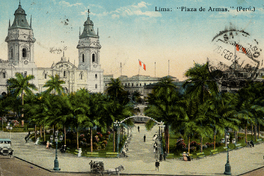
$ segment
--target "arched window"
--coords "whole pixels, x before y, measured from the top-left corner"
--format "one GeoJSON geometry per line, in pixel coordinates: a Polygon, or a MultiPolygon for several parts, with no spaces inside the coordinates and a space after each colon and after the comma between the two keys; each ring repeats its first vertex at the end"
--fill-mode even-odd
{"type": "Polygon", "coordinates": [[[13,48],[11,48],[10,51],[10,56],[12,60],[13,57],[13,48]]]}
{"type": "Polygon", "coordinates": [[[92,54],[92,62],[95,62],[95,54],[92,54]]]}
{"type": "Polygon", "coordinates": [[[97,84],[95,84],[95,89],[97,89],[97,84]]]}
{"type": "Polygon", "coordinates": [[[97,79],[97,74],[95,74],[95,79],[97,79]]]}
{"type": "Polygon", "coordinates": [[[45,73],[44,78],[47,79],[47,73],[45,73]]]}
{"type": "Polygon", "coordinates": [[[27,57],[27,52],[26,48],[23,48],[22,51],[22,57],[27,57]]]}
{"type": "Polygon", "coordinates": [[[3,78],[6,78],[6,74],[7,73],[3,72],[3,78]]]}
{"type": "Polygon", "coordinates": [[[82,62],[84,62],[84,54],[82,54],[82,62]]]}
{"type": "Polygon", "coordinates": [[[66,71],[64,71],[64,77],[66,77],[66,71]]]}
{"type": "Polygon", "coordinates": [[[82,81],[83,77],[83,72],[81,71],[79,75],[79,77],[82,81]]]}

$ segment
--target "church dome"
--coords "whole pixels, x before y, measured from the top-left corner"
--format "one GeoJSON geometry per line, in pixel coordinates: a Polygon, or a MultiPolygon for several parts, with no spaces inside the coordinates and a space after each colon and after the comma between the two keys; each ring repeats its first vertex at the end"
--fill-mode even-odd
{"type": "Polygon", "coordinates": [[[84,26],[88,25],[92,25],[93,26],[94,25],[92,20],[90,20],[90,17],[88,17],[84,24],[84,26]]]}
{"type": "Polygon", "coordinates": [[[21,6],[20,4],[17,10],[16,10],[14,15],[20,14],[25,15],[26,15],[25,12],[25,11],[21,6]]]}
{"type": "Polygon", "coordinates": [[[82,33],[79,37],[79,39],[91,37],[98,38],[98,36],[95,32],[94,29],[94,25],[92,20],[90,20],[89,13],[90,13],[88,9],[88,15],[87,19],[84,23],[84,28],[82,33]]]}
{"type": "Polygon", "coordinates": [[[19,5],[17,9],[14,14],[15,16],[14,22],[13,23],[11,27],[8,28],[11,29],[20,28],[27,29],[31,29],[31,27],[28,23],[26,18],[26,14],[24,9],[22,7],[20,3],[19,4],[19,5]]]}

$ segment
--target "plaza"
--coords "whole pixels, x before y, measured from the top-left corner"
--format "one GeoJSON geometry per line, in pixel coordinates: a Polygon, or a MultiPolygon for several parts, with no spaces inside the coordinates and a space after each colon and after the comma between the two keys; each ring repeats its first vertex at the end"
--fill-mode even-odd
{"type": "MultiPolygon", "coordinates": [[[[140,175],[138,174],[165,175],[224,175],[224,172],[226,160],[226,152],[221,153],[213,156],[208,156],[202,159],[195,159],[190,162],[177,159],[169,159],[161,162],[159,171],[155,171],[155,155],[153,151],[153,145],[154,141],[152,139],[153,135],[158,132],[158,126],[154,126],[150,131],[146,131],[144,124],[137,124],[132,130],[132,138],[128,148],[129,149],[127,153],[128,157],[116,158],[100,158],[78,157],[75,155],[67,153],[58,153],[59,166],[61,170],[57,172],[66,173],[90,173],[90,167],[89,162],[92,160],[103,161],[105,170],[112,169],[122,165],[124,166],[124,170],[119,174],[140,175]],[[146,142],[143,142],[143,136],[146,135],[146,142]],[[140,131],[139,133],[136,126],[140,126],[140,131]]],[[[14,156],[20,159],[38,166],[43,169],[53,172],[53,166],[55,155],[55,149],[46,149],[44,145],[36,145],[31,141],[26,144],[24,138],[27,133],[11,133],[12,144],[14,151],[14,156]]],[[[263,143],[251,148],[247,147],[230,151],[230,162],[232,175],[240,175],[259,168],[263,167],[263,143]]],[[[10,134],[7,132],[0,132],[1,138],[9,138],[10,134]]]]}

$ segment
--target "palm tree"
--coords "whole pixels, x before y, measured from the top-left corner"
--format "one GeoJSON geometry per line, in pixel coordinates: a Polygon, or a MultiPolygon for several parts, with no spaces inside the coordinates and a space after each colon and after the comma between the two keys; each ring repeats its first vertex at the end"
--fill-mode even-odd
{"type": "Polygon", "coordinates": [[[128,92],[124,90],[124,88],[120,80],[118,79],[120,78],[115,79],[111,78],[111,83],[110,81],[109,86],[106,91],[107,95],[108,95],[114,100],[119,102],[119,103],[124,105],[128,103],[129,101],[128,96],[128,92]]]}
{"type": "Polygon", "coordinates": [[[137,89],[134,93],[133,91],[132,98],[132,100],[138,103],[142,102],[141,101],[140,95],[141,97],[141,95],[139,91],[137,89]]]}
{"type": "Polygon", "coordinates": [[[45,100],[44,109],[43,116],[44,114],[44,119],[48,126],[53,127],[53,132],[55,132],[55,128],[58,129],[62,123],[61,114],[62,116],[63,110],[63,104],[61,103],[60,96],[56,95],[49,94],[45,94],[44,98],[45,100]]]}
{"type": "MultiPolygon", "coordinates": [[[[208,67],[208,63],[201,65],[196,63],[193,68],[190,68],[185,74],[185,76],[190,77],[184,82],[183,86],[186,90],[185,94],[187,99],[197,102],[197,106],[200,105],[198,104],[203,105],[204,103],[209,97],[217,95],[218,91],[218,87],[215,80],[215,77],[222,73],[221,72],[215,71],[211,73],[209,71],[208,67]]],[[[201,127],[205,124],[201,121],[199,121],[201,127]]],[[[202,150],[202,139],[203,137],[201,135],[201,152],[202,150]]],[[[204,121],[206,121],[207,116],[204,116],[204,121]]],[[[199,108],[196,109],[199,110],[199,108]]],[[[199,112],[200,111],[196,112],[199,113],[199,112]]]]}
{"type": "Polygon", "coordinates": [[[67,142],[66,132],[66,128],[71,126],[71,119],[74,118],[75,113],[75,109],[73,107],[70,99],[72,98],[70,97],[75,95],[73,94],[70,95],[64,94],[60,96],[59,95],[58,103],[62,104],[61,105],[61,112],[58,117],[60,120],[60,124],[64,125],[63,126],[64,140],[64,145],[68,144],[67,143],[66,140],[67,142]]]}
{"type": "Polygon", "coordinates": [[[206,113],[205,113],[198,109],[200,109],[204,108],[205,104],[201,105],[199,105],[197,100],[195,101],[185,96],[183,100],[182,99],[177,107],[178,108],[180,109],[176,110],[179,112],[179,116],[176,121],[172,121],[172,126],[176,132],[180,132],[182,134],[187,138],[188,142],[188,152],[190,152],[190,137],[197,133],[201,136],[201,152],[202,150],[202,138],[207,136],[212,133],[212,129],[206,121],[206,113]]]}
{"type": "MultiPolygon", "coordinates": [[[[101,103],[102,105],[103,110],[99,112],[101,112],[100,124],[103,124],[102,121],[104,122],[106,127],[108,128],[113,127],[113,121],[114,123],[117,119],[119,121],[125,119],[125,118],[133,115],[133,104],[131,103],[129,103],[125,105],[121,104],[117,101],[110,99],[112,98],[106,97],[105,97],[103,102],[101,103]]],[[[113,133],[113,144],[114,146],[113,149],[115,153],[115,130],[113,133]]],[[[124,123],[128,125],[132,125],[133,123],[131,119],[128,120],[124,122],[124,123]]]]}
{"type": "MultiPolygon", "coordinates": [[[[36,86],[34,84],[30,83],[29,82],[35,78],[33,75],[24,76],[24,75],[20,73],[16,73],[15,76],[17,78],[11,78],[7,80],[8,90],[9,92],[13,92],[16,97],[17,97],[21,95],[22,108],[24,104],[24,93],[28,94],[28,95],[32,94],[32,90],[37,90],[36,86]]],[[[23,118],[23,113],[22,116],[23,118]]]]}
{"type": "Polygon", "coordinates": [[[256,125],[263,125],[264,123],[263,119],[264,111],[263,104],[264,106],[263,95],[262,96],[263,88],[263,84],[261,83],[257,83],[249,82],[248,86],[243,88],[244,89],[239,90],[239,94],[240,102],[238,106],[239,110],[238,116],[239,118],[243,118],[242,124],[245,125],[245,136],[246,136],[245,140],[247,143],[247,129],[248,125],[252,125],[252,133],[253,131],[253,127],[255,124],[255,140],[256,138],[256,125]]]}
{"type": "Polygon", "coordinates": [[[185,76],[189,77],[185,82],[183,85],[184,88],[186,88],[186,94],[188,94],[193,98],[198,98],[198,99],[201,105],[204,101],[205,101],[208,96],[218,94],[218,86],[217,86],[215,78],[217,74],[222,74],[218,72],[216,72],[210,73],[208,67],[208,63],[201,65],[196,63],[194,67],[189,69],[185,74],[185,76]]]}
{"type": "Polygon", "coordinates": [[[37,100],[38,100],[36,94],[35,96],[34,94],[30,96],[26,96],[25,98],[26,104],[24,106],[24,110],[25,118],[31,123],[33,122],[35,125],[35,141],[37,136],[36,128],[36,124],[39,124],[40,119],[39,116],[41,112],[40,106],[38,105],[40,105],[37,100]]]}
{"type": "Polygon", "coordinates": [[[236,130],[238,129],[238,126],[240,122],[240,120],[236,118],[237,111],[236,110],[236,106],[238,102],[238,99],[237,94],[230,93],[226,92],[228,93],[220,93],[217,95],[208,99],[204,104],[206,105],[199,110],[202,111],[206,112],[207,120],[209,121],[207,121],[213,129],[213,130],[214,148],[215,150],[215,140],[217,133],[221,134],[222,136],[225,132],[225,128],[230,128],[236,130]]]}
{"type": "Polygon", "coordinates": [[[148,95],[148,101],[149,105],[148,106],[145,110],[145,114],[152,117],[157,120],[159,121],[163,121],[165,125],[165,132],[166,150],[168,154],[169,152],[169,124],[171,124],[173,120],[175,122],[178,112],[179,111],[175,111],[176,106],[179,100],[179,94],[177,90],[177,88],[175,84],[173,84],[172,79],[169,77],[164,77],[156,84],[154,88],[152,93],[148,95]]]}
{"type": "Polygon", "coordinates": [[[72,124],[76,127],[77,131],[77,148],[79,148],[79,135],[78,131],[79,127],[89,127],[90,129],[91,152],[93,152],[93,138],[92,129],[95,125],[98,126],[104,126],[105,123],[102,121],[100,122],[101,113],[102,107],[102,101],[99,96],[102,94],[90,93],[89,91],[85,89],[81,89],[71,96],[71,103],[72,105],[71,110],[73,113],[74,117],[72,120],[72,124]]]}
{"type": "Polygon", "coordinates": [[[48,88],[45,92],[48,94],[54,90],[57,94],[62,95],[60,94],[64,91],[61,85],[62,84],[66,83],[62,80],[61,81],[59,75],[56,74],[54,78],[54,76],[49,76],[50,78],[51,79],[47,81],[43,87],[48,87],[48,88]]]}

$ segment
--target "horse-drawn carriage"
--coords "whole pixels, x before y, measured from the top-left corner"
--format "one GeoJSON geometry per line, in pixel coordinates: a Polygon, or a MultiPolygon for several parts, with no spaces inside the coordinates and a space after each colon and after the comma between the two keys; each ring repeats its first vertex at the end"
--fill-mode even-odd
{"type": "Polygon", "coordinates": [[[124,168],[122,165],[121,165],[116,168],[112,169],[104,170],[104,165],[103,161],[94,161],[90,160],[92,161],[88,164],[90,164],[90,169],[92,173],[101,173],[99,174],[104,175],[104,173],[108,174],[109,175],[114,174],[118,174],[119,176],[119,172],[125,169],[124,168]]]}
{"type": "Polygon", "coordinates": [[[91,172],[99,173],[104,171],[104,165],[103,161],[94,161],[90,160],[92,161],[88,164],[90,164],[90,168],[91,172]]]}

